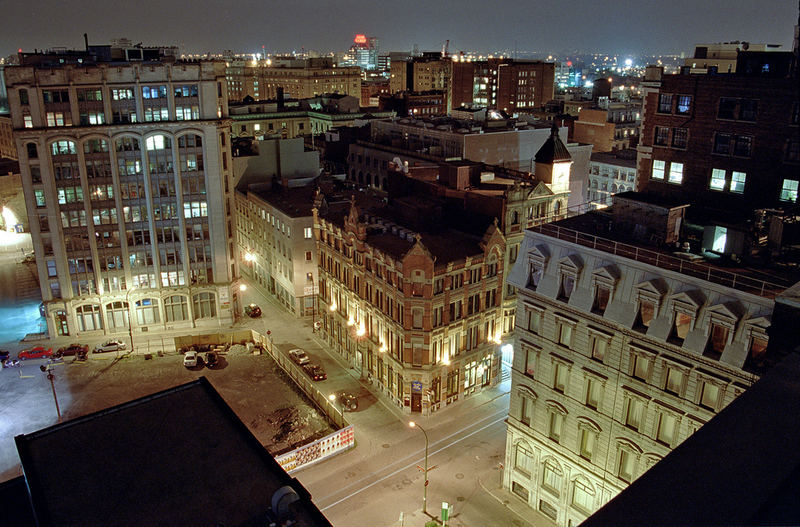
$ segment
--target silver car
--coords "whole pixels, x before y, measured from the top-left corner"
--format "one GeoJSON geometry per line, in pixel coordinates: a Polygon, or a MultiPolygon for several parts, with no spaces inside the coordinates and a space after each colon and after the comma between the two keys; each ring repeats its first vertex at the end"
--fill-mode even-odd
{"type": "Polygon", "coordinates": [[[301,365],[308,364],[310,361],[310,359],[304,351],[300,349],[293,349],[288,352],[291,358],[296,364],[301,365]]]}
{"type": "Polygon", "coordinates": [[[126,343],[120,340],[110,340],[100,345],[96,346],[93,352],[98,353],[111,352],[122,351],[126,349],[126,343]]]}

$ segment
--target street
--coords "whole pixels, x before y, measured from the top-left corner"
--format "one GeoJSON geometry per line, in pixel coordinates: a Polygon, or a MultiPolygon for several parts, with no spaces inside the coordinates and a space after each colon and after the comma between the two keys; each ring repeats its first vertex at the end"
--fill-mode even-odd
{"type": "MultiPolygon", "coordinates": [[[[314,501],[334,525],[366,525],[396,527],[423,525],[426,520],[439,517],[443,500],[453,505],[449,526],[551,526],[549,520],[526,506],[518,498],[500,488],[506,436],[505,419],[507,415],[510,381],[505,374],[501,383],[461,401],[458,405],[424,417],[412,417],[429,434],[428,463],[427,516],[422,513],[425,441],[422,431],[408,426],[411,417],[386,401],[339,356],[330,350],[312,330],[312,320],[301,320],[283,310],[251,286],[242,295],[243,306],[254,301],[264,310],[261,318],[240,317],[234,327],[270,332],[276,346],[283,354],[296,347],[304,348],[313,362],[321,364],[328,373],[328,380],[317,383],[320,390],[330,394],[344,389],[359,396],[359,410],[344,414],[355,425],[356,447],[331,459],[293,473],[310,491],[314,501]]],[[[57,365],[55,383],[62,414],[66,420],[205,375],[264,445],[270,445],[269,427],[264,426],[274,408],[293,404],[283,389],[279,395],[265,365],[269,357],[240,354],[230,358],[228,367],[218,371],[189,371],[180,364],[180,355],[157,357],[146,361],[141,354],[120,361],[104,354],[85,365],[65,364],[57,365]]],[[[13,437],[20,433],[29,433],[57,422],[50,384],[37,367],[43,360],[26,361],[21,369],[7,369],[0,371],[0,386],[7,399],[0,420],[0,481],[20,474],[13,437]]],[[[136,347],[139,352],[159,343],[160,334],[137,336],[136,347]]],[[[0,268],[23,264],[0,261],[0,268]]],[[[52,341],[53,348],[68,343],[52,341]]]]}

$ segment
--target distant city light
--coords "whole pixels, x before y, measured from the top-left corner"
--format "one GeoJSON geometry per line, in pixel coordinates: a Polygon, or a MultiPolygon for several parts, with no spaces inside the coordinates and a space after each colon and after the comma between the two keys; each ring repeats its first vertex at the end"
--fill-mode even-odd
{"type": "Polygon", "coordinates": [[[630,59],[626,59],[625,61],[625,65],[628,67],[632,66],[633,61],[630,59]]]}
{"type": "Polygon", "coordinates": [[[585,87],[589,88],[593,86],[593,84],[592,82],[587,80],[584,85],[585,87]]]}

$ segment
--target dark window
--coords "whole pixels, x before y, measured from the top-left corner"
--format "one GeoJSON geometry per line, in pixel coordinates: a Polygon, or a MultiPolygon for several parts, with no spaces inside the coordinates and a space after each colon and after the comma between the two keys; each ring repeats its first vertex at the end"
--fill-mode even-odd
{"type": "Polygon", "coordinates": [[[596,288],[594,303],[592,309],[593,312],[601,314],[605,312],[607,306],[610,298],[610,289],[607,287],[598,285],[596,288]]]}
{"type": "Polygon", "coordinates": [[[793,105],[791,113],[791,124],[797,125],[800,124],[800,102],[795,102],[793,105]]]}
{"type": "Polygon", "coordinates": [[[26,106],[29,105],[28,93],[26,89],[20,89],[19,92],[20,105],[26,106]]]}
{"type": "Polygon", "coordinates": [[[673,94],[660,94],[659,97],[658,113],[672,113],[672,104],[673,94]]]}
{"type": "Polygon", "coordinates": [[[735,136],[735,140],[734,144],[733,155],[741,157],[752,157],[752,148],[753,138],[750,136],[735,136]]]}
{"type": "Polygon", "coordinates": [[[722,97],[719,104],[718,117],[720,119],[735,119],[735,112],[737,103],[737,99],[731,98],[722,97]]]}
{"type": "Polygon", "coordinates": [[[731,151],[731,134],[716,133],[714,141],[713,153],[727,155],[729,155],[731,151]]]}
{"type": "Polygon", "coordinates": [[[786,155],[786,160],[792,162],[796,162],[800,161],[800,140],[789,140],[787,144],[786,155]]]}
{"type": "Polygon", "coordinates": [[[654,145],[664,146],[668,146],[669,131],[669,127],[663,127],[655,126],[654,145]]]}
{"type": "Polygon", "coordinates": [[[672,147],[685,149],[687,147],[688,137],[688,129],[684,128],[674,128],[673,131],[672,147]]]}
{"type": "Polygon", "coordinates": [[[747,99],[741,99],[739,102],[740,106],[739,117],[740,120],[749,121],[756,121],[757,109],[757,100],[747,99]]]}
{"type": "Polygon", "coordinates": [[[38,153],[37,148],[35,143],[27,143],[26,145],[28,158],[31,159],[37,159],[38,157],[38,153]]]}

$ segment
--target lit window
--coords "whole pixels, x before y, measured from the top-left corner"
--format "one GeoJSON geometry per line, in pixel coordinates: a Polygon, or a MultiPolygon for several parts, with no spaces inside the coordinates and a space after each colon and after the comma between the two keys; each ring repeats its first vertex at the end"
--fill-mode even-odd
{"type": "Polygon", "coordinates": [[[742,172],[732,171],[732,177],[730,187],[730,192],[737,193],[743,193],[745,185],[746,173],[742,172]]]}
{"type": "Polygon", "coordinates": [[[712,171],[710,186],[711,189],[716,190],[724,190],[726,182],[726,171],[722,169],[713,168],[712,171]]]}
{"type": "Polygon", "coordinates": [[[561,437],[563,425],[564,416],[559,412],[551,410],[550,414],[550,418],[548,436],[553,441],[559,442],[561,437]]]}
{"type": "Polygon", "coordinates": [[[656,437],[657,441],[668,446],[672,446],[676,435],[676,418],[670,414],[664,413],[660,413],[659,418],[656,437]]]}
{"type": "Polygon", "coordinates": [[[676,311],[674,320],[674,324],[670,338],[675,341],[676,344],[681,345],[686,337],[691,328],[693,320],[692,316],[686,313],[680,311],[676,311]]]}
{"type": "Polygon", "coordinates": [[[699,402],[700,406],[704,407],[711,410],[716,410],[719,397],[719,387],[712,383],[706,381],[702,381],[700,393],[700,398],[699,402]]]}
{"type": "Polygon", "coordinates": [[[537,309],[531,309],[526,307],[526,314],[527,318],[526,329],[532,333],[539,334],[541,327],[542,312],[537,309]]]}
{"type": "Polygon", "coordinates": [[[618,471],[618,477],[628,483],[632,482],[633,478],[635,462],[634,454],[625,449],[620,449],[620,457],[618,471]]]}
{"type": "Polygon", "coordinates": [[[783,201],[796,202],[798,195],[798,180],[784,179],[781,193],[780,200],[783,201]]]}
{"type": "Polygon", "coordinates": [[[635,398],[628,398],[628,406],[625,419],[625,425],[636,430],[638,430],[641,425],[644,411],[644,406],[643,402],[635,398]]]}
{"type": "MultiPolygon", "coordinates": [[[[575,480],[573,483],[573,487],[572,506],[587,514],[591,513],[593,507],[594,493],[589,486],[579,480],[575,480]]],[[[584,430],[584,434],[592,435],[592,434],[584,430]]],[[[590,456],[586,458],[590,460],[590,456]]]]}
{"type": "Polygon", "coordinates": [[[669,367],[668,365],[667,369],[665,391],[669,392],[676,395],[680,395],[683,383],[684,373],[680,370],[674,367],[669,367]]]}
{"type": "Polygon", "coordinates": [[[557,319],[557,340],[560,345],[564,346],[569,348],[571,346],[573,325],[572,323],[559,319],[557,319]]]}
{"type": "Polygon", "coordinates": [[[564,393],[567,380],[567,367],[563,364],[557,363],[553,366],[555,367],[554,382],[554,389],[559,392],[564,393]]]}
{"type": "Polygon", "coordinates": [[[596,433],[593,431],[586,428],[580,428],[580,456],[587,460],[591,460],[593,455],[596,433]]]}
{"type": "Polygon", "coordinates": [[[653,160],[652,173],[650,178],[655,179],[663,180],[665,176],[666,165],[665,161],[661,160],[653,160]]]}
{"type": "Polygon", "coordinates": [[[672,162],[670,165],[669,182],[679,184],[682,182],[683,170],[683,163],[672,162]]]}
{"type": "Polygon", "coordinates": [[[590,337],[591,355],[593,359],[602,362],[606,353],[608,345],[608,338],[598,334],[590,332],[590,337]]]}
{"type": "Polygon", "coordinates": [[[689,114],[691,110],[692,96],[679,95],[677,98],[676,113],[679,114],[689,114]]]}
{"type": "Polygon", "coordinates": [[[643,299],[639,299],[639,310],[637,316],[636,326],[645,329],[649,327],[655,315],[655,303],[649,300],[643,299]]]}
{"type": "Polygon", "coordinates": [[[304,238],[307,239],[311,239],[313,235],[313,229],[309,227],[305,227],[307,228],[304,228],[304,238]]]}
{"type": "Polygon", "coordinates": [[[587,406],[596,410],[599,406],[599,403],[602,391],[602,387],[600,381],[592,378],[587,378],[586,405],[587,406]]]}
{"type": "Polygon", "coordinates": [[[650,362],[648,358],[642,355],[634,353],[632,356],[633,363],[632,375],[636,378],[647,382],[649,369],[650,362]]]}

